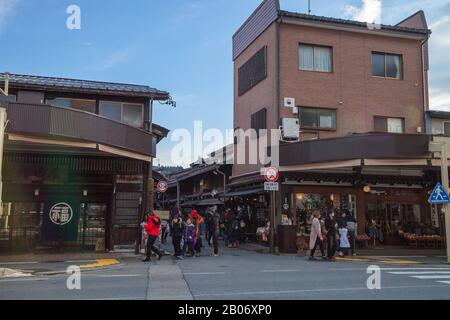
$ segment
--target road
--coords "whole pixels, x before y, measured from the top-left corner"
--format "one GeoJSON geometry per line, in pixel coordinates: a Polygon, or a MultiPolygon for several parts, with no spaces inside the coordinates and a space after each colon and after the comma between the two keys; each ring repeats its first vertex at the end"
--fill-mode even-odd
{"type": "MultiPolygon", "coordinates": [[[[5,300],[11,299],[30,300],[36,299],[53,300],[150,300],[154,299],[239,300],[281,299],[285,300],[334,299],[450,299],[450,266],[443,263],[420,261],[425,263],[386,258],[370,261],[363,260],[330,262],[320,261],[311,262],[300,256],[276,256],[237,249],[222,249],[220,257],[209,257],[209,247],[201,258],[188,258],[180,262],[168,255],[159,261],[148,263],[141,262],[142,257],[130,257],[121,259],[121,264],[104,269],[83,272],[81,276],[81,290],[68,290],[66,285],[67,275],[44,275],[24,278],[8,279],[0,279],[0,299],[5,300]],[[369,276],[366,269],[371,265],[378,265],[381,269],[381,290],[369,290],[366,283],[369,276]]],[[[22,269],[31,268],[31,265],[22,265],[22,269]]],[[[34,265],[38,270],[42,266],[34,265]]]]}

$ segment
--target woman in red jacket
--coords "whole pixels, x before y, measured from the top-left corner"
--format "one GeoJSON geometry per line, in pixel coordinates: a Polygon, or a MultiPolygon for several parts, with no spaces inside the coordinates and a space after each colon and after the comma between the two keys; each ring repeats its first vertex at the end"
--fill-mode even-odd
{"type": "Polygon", "coordinates": [[[146,259],[142,261],[145,262],[149,262],[150,260],[151,253],[152,251],[158,255],[160,261],[163,255],[155,245],[155,243],[158,237],[160,228],[161,228],[161,222],[159,218],[152,213],[149,213],[147,222],[144,227],[145,231],[148,236],[147,245],[146,259]]]}

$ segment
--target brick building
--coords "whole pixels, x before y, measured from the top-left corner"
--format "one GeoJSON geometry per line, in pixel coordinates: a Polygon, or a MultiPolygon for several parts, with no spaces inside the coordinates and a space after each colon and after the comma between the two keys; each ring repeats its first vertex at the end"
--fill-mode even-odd
{"type": "MultiPolygon", "coordinates": [[[[427,134],[425,115],[429,108],[428,97],[428,40],[431,34],[422,10],[395,25],[374,25],[353,21],[282,11],[278,0],[265,0],[233,36],[234,86],[234,129],[280,129],[282,140],[279,151],[282,188],[276,198],[276,223],[280,222],[283,214],[292,218],[301,233],[308,234],[312,210],[318,208],[325,212],[334,209],[340,211],[349,210],[358,220],[360,234],[364,234],[367,221],[374,219],[381,227],[385,243],[399,244],[403,233],[438,234],[442,232],[442,224],[432,223],[432,212],[427,200],[431,186],[440,178],[434,155],[428,152],[428,143],[435,138],[427,134]]],[[[270,203],[260,201],[265,193],[262,188],[261,163],[234,163],[230,185],[231,193],[242,200],[254,214],[268,219],[270,203]]],[[[270,133],[248,138],[246,142],[272,138],[270,133]]],[[[235,147],[235,160],[241,156],[235,147]]],[[[265,221],[258,221],[261,227],[265,221]]]]}

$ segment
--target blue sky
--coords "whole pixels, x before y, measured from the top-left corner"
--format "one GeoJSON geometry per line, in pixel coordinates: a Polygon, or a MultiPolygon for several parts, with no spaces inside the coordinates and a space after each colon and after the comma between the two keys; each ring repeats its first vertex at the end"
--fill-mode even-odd
{"type": "MultiPolygon", "coordinates": [[[[232,117],[233,85],[232,81],[231,36],[259,4],[261,0],[70,0],[0,0],[0,71],[19,73],[145,84],[170,92],[179,105],[176,109],[156,104],[154,112],[154,121],[170,129],[185,128],[192,130],[194,120],[202,120],[204,128],[216,128],[223,130],[232,128],[232,117]],[[70,30],[66,29],[67,7],[73,4],[80,6],[82,17],[81,30],[70,30]]],[[[430,86],[432,97],[431,101],[434,108],[450,110],[450,62],[448,58],[450,47],[450,0],[382,0],[381,17],[377,9],[377,0],[311,0],[313,14],[344,18],[371,19],[380,18],[384,24],[394,24],[420,9],[424,9],[433,32],[430,44],[431,58],[430,86]]],[[[158,155],[160,164],[170,164],[170,150],[174,143],[169,138],[159,145],[158,155]]],[[[307,11],[307,0],[281,0],[283,9],[301,12],[307,11]]]]}

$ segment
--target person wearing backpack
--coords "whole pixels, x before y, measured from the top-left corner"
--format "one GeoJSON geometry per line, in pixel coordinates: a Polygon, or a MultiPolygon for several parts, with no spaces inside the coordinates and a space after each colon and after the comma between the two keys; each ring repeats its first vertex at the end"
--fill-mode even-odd
{"type": "Polygon", "coordinates": [[[148,236],[147,244],[146,257],[146,259],[142,262],[147,262],[151,261],[150,256],[151,258],[151,253],[152,251],[158,255],[160,261],[163,255],[159,249],[155,246],[155,243],[159,235],[159,233],[161,226],[161,221],[154,213],[150,212],[148,215],[147,222],[144,226],[145,231],[148,236]]]}

